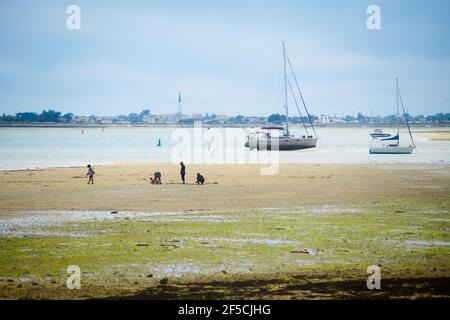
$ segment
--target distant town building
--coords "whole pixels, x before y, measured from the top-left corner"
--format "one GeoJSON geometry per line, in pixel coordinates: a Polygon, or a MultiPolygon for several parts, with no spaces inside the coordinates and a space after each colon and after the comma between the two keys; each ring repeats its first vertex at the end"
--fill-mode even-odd
{"type": "Polygon", "coordinates": [[[100,117],[96,117],[96,121],[102,124],[112,124],[113,122],[113,117],[108,117],[102,116],[100,117]]]}
{"type": "Polygon", "coordinates": [[[253,116],[247,118],[248,122],[248,123],[252,124],[256,124],[261,123],[261,117],[253,116]]]}
{"type": "Polygon", "coordinates": [[[322,124],[328,124],[330,123],[330,119],[328,115],[320,115],[318,118],[317,123],[322,124]]]}
{"type": "Polygon", "coordinates": [[[191,118],[194,120],[201,120],[203,119],[203,115],[202,114],[194,113],[193,113],[191,118]]]}

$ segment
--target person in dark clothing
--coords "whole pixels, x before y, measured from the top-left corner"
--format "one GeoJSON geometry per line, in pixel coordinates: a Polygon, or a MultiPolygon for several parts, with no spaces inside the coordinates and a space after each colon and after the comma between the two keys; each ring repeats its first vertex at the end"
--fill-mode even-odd
{"type": "Polygon", "coordinates": [[[185,166],[183,162],[180,162],[181,169],[180,171],[180,175],[183,182],[184,185],[185,183],[185,178],[186,170],[185,166]]]}
{"type": "Polygon", "coordinates": [[[94,179],[95,172],[91,166],[90,164],[87,165],[88,171],[86,175],[90,178],[89,179],[87,184],[94,184],[94,180],[93,177],[94,179]]]}
{"type": "Polygon", "coordinates": [[[196,184],[199,184],[197,185],[201,184],[203,185],[205,181],[205,178],[199,173],[197,173],[197,179],[196,184]]]}
{"type": "Polygon", "coordinates": [[[154,172],[154,176],[149,178],[151,179],[150,180],[151,184],[162,184],[161,179],[161,173],[159,172],[154,172]]]}
{"type": "Polygon", "coordinates": [[[161,179],[161,173],[159,172],[155,172],[154,175],[155,183],[158,184],[162,184],[161,179]]]}

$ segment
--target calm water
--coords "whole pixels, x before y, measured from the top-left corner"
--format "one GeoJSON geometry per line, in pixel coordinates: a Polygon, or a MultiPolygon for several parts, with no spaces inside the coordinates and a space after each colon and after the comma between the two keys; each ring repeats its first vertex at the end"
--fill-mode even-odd
{"type": "MultiPolygon", "coordinates": [[[[210,163],[224,163],[225,157],[234,152],[241,161],[248,162],[247,158],[255,155],[256,151],[249,152],[242,146],[247,132],[242,129],[223,129],[199,130],[205,136],[197,136],[195,141],[192,129],[177,130],[170,128],[105,128],[104,132],[100,128],[86,129],[81,135],[81,129],[63,128],[0,128],[0,170],[85,165],[89,163],[96,165],[112,163],[139,162],[159,163],[164,162],[177,162],[181,157],[188,163],[203,161],[199,158],[194,159],[193,153],[185,152],[183,156],[173,157],[174,150],[180,147],[179,137],[182,136],[198,151],[203,148],[204,152],[217,157],[208,159],[210,163]],[[235,142],[238,147],[231,150],[216,142],[228,140],[235,142]],[[215,139],[216,143],[210,137],[217,133],[220,137],[215,139]],[[162,147],[157,147],[158,139],[161,139],[162,147]],[[191,141],[185,138],[191,135],[191,141]]],[[[368,154],[370,128],[318,128],[320,139],[316,149],[280,152],[280,161],[288,163],[421,163],[450,164],[450,141],[429,141],[424,133],[415,130],[414,136],[418,151],[410,155],[372,155],[368,154]]],[[[408,132],[402,132],[402,144],[409,144],[408,132]]],[[[295,134],[302,131],[293,129],[295,134]]]]}

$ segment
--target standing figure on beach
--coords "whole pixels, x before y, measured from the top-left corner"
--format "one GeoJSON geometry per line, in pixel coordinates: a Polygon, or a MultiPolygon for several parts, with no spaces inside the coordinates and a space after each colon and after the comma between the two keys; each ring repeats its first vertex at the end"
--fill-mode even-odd
{"type": "Polygon", "coordinates": [[[90,183],[94,184],[94,180],[93,178],[95,174],[95,172],[91,166],[90,164],[87,165],[88,171],[86,175],[90,178],[89,179],[87,184],[91,184],[90,183]]]}
{"type": "Polygon", "coordinates": [[[185,175],[186,171],[184,170],[186,170],[185,166],[183,162],[180,162],[181,170],[180,169],[180,174],[183,184],[185,184],[185,175]]]}

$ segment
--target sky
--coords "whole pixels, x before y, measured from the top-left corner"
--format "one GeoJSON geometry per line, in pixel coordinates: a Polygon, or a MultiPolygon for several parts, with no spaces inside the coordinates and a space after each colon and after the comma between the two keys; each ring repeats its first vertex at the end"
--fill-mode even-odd
{"type": "MultiPolygon", "coordinates": [[[[18,112],[54,109],[79,115],[119,115],[149,109],[154,113],[173,113],[177,111],[178,92],[181,91],[183,113],[199,113],[264,116],[283,111],[282,63],[281,42],[285,40],[287,51],[311,113],[344,116],[362,112],[366,114],[385,115],[395,113],[394,81],[398,77],[405,106],[411,114],[431,114],[450,111],[450,0],[360,0],[278,1],[250,0],[204,1],[196,0],[172,1],[38,0],[1,0],[0,5],[0,113],[12,114],[18,112]],[[81,29],[71,31],[66,27],[67,7],[73,4],[81,8],[81,29]],[[381,30],[368,30],[366,23],[369,16],[366,11],[369,5],[378,5],[381,11],[381,30]]],[[[290,113],[296,116],[296,108],[289,99],[290,113]]]]}

